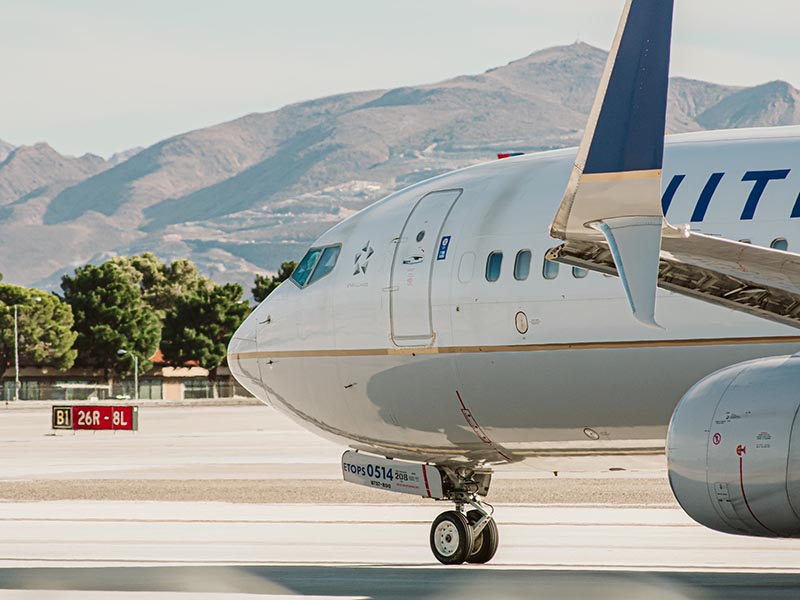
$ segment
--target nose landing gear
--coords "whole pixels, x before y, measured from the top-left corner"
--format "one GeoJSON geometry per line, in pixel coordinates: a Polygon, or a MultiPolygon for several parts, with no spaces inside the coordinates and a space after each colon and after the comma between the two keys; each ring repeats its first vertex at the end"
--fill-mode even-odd
{"type": "Polygon", "coordinates": [[[487,519],[484,526],[478,533],[474,534],[474,538],[471,551],[467,559],[467,563],[478,564],[484,564],[490,561],[494,556],[497,550],[499,543],[499,534],[496,522],[491,515],[485,516],[480,510],[470,510],[466,516],[474,532],[482,519],[487,519]]]}
{"type": "Polygon", "coordinates": [[[442,513],[433,522],[430,533],[430,544],[432,552],[438,561],[448,565],[461,564],[465,562],[473,564],[483,564],[489,562],[495,554],[499,543],[498,528],[492,515],[478,498],[478,491],[487,491],[491,473],[458,473],[448,472],[449,479],[454,485],[448,498],[456,502],[456,509],[442,513]],[[465,512],[465,505],[470,505],[473,509],[465,512]]]}
{"type": "Polygon", "coordinates": [[[342,468],[345,481],[373,488],[425,497],[440,501],[449,501],[455,503],[455,510],[446,511],[437,517],[430,530],[430,546],[434,555],[439,562],[449,565],[467,563],[482,564],[491,560],[497,549],[499,540],[497,526],[487,506],[481,499],[487,496],[491,482],[492,472],[488,467],[472,468],[468,467],[414,463],[347,450],[342,457],[342,468]]]}
{"type": "Polygon", "coordinates": [[[473,529],[467,518],[463,513],[452,509],[441,514],[433,522],[430,534],[430,543],[432,551],[437,560],[444,564],[462,564],[467,560],[474,547],[475,537],[473,529]]]}

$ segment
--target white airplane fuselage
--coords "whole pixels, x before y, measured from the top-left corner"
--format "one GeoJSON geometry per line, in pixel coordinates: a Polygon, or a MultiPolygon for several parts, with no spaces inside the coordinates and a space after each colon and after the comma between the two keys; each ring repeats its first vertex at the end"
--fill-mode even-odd
{"type": "MultiPolygon", "coordinates": [[[[619,279],[595,273],[584,274],[561,265],[557,276],[544,277],[544,254],[557,243],[547,231],[561,200],[577,151],[568,149],[491,162],[450,173],[397,192],[331,228],[312,247],[342,247],[333,271],[303,288],[287,280],[251,314],[231,341],[229,363],[234,374],[253,394],[324,436],[366,452],[423,462],[485,464],[514,461],[537,455],[650,451],[663,448],[666,428],[676,404],[694,383],[721,367],[753,358],[793,353],[800,347],[800,338],[794,329],[660,290],[656,312],[663,330],[646,328],[633,319],[619,279]],[[524,276],[525,250],[531,253],[529,273],[524,276]]],[[[779,239],[800,243],[800,127],[677,135],[667,138],[663,178],[670,223],[691,223],[694,230],[767,246],[779,239]]]]}

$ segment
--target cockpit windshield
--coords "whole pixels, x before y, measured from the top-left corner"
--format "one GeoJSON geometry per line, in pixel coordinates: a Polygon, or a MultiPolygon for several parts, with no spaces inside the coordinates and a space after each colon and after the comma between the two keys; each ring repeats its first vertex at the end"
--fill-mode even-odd
{"type": "Polygon", "coordinates": [[[319,248],[314,249],[312,248],[307,253],[295,269],[291,277],[294,282],[301,287],[304,287],[312,273],[323,250],[319,248]]]}
{"type": "Polygon", "coordinates": [[[291,277],[292,281],[302,288],[312,284],[331,272],[335,266],[341,249],[341,245],[337,245],[319,248],[311,248],[304,257],[296,268],[291,277]]]}
{"type": "Polygon", "coordinates": [[[317,265],[308,284],[312,284],[331,272],[336,264],[340,251],[340,246],[324,248],[322,256],[317,265]]]}

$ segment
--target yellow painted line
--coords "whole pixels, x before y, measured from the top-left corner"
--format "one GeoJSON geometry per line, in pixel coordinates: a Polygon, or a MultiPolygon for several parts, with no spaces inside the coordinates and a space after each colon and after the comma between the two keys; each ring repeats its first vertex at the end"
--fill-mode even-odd
{"type": "Polygon", "coordinates": [[[532,352],[605,349],[627,349],[745,345],[782,344],[800,344],[800,336],[782,336],[780,337],[753,337],[625,341],[584,342],[523,345],[465,346],[406,348],[343,349],[305,350],[283,350],[248,352],[229,354],[228,358],[232,360],[293,358],[356,357],[401,355],[408,356],[442,354],[466,354],[532,352]]]}
{"type": "Polygon", "coordinates": [[[608,173],[599,173],[587,174],[585,173],[581,175],[581,182],[616,182],[633,180],[652,179],[660,178],[662,174],[662,170],[645,170],[641,171],[618,172],[608,173]]]}

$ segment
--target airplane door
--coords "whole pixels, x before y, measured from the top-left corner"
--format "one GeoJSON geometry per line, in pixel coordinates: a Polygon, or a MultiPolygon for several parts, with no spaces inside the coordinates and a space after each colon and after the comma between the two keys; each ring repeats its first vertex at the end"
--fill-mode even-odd
{"type": "Polygon", "coordinates": [[[429,193],[419,200],[406,221],[396,246],[392,265],[390,291],[390,312],[393,342],[398,346],[424,346],[433,343],[433,336],[430,301],[432,275],[441,234],[446,218],[463,190],[449,190],[429,193]]]}

